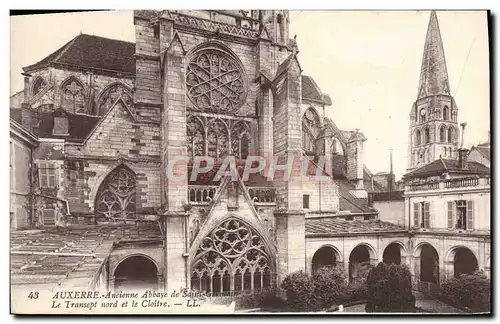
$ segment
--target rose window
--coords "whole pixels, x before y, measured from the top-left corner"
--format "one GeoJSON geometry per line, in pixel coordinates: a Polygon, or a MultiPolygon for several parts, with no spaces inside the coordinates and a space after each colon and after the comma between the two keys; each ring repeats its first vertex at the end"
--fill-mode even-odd
{"type": "Polygon", "coordinates": [[[197,109],[215,112],[233,112],[242,106],[246,97],[246,89],[244,73],[243,69],[239,62],[227,53],[223,51],[215,49],[206,49],[195,53],[188,65],[186,74],[187,94],[190,99],[197,109]]]}

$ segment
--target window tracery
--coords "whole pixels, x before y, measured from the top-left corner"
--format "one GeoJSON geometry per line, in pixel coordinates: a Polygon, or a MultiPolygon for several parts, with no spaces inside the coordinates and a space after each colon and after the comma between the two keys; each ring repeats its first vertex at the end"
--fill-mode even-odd
{"type": "Polygon", "coordinates": [[[187,68],[186,77],[187,95],[196,107],[201,110],[215,112],[233,112],[242,106],[246,97],[246,88],[244,71],[242,66],[237,59],[222,49],[210,47],[195,52],[190,61],[187,68]]]}
{"type": "Polygon", "coordinates": [[[47,83],[42,77],[38,77],[35,81],[33,85],[32,96],[37,95],[42,89],[44,87],[48,84],[47,83]]]}
{"type": "Polygon", "coordinates": [[[85,102],[84,87],[82,83],[77,79],[72,77],[62,84],[61,90],[62,88],[62,95],[61,104],[62,108],[70,112],[75,113],[87,113],[85,102]]]}
{"type": "Polygon", "coordinates": [[[129,90],[123,85],[119,84],[115,84],[107,89],[105,89],[99,99],[98,104],[98,115],[104,115],[109,109],[115,105],[117,101],[121,98],[125,104],[129,108],[133,106],[133,101],[132,96],[129,90]]]}
{"type": "Polygon", "coordinates": [[[321,129],[321,123],[320,119],[318,115],[312,108],[308,108],[304,114],[302,118],[302,128],[303,146],[304,150],[314,152],[316,147],[315,143],[321,129]]]}
{"type": "Polygon", "coordinates": [[[131,219],[135,218],[136,206],[135,198],[136,188],[136,178],[134,173],[128,168],[124,166],[120,166],[109,174],[101,186],[98,193],[95,208],[97,216],[113,219],[131,219]]]}
{"type": "Polygon", "coordinates": [[[207,155],[213,158],[217,161],[223,159],[227,156],[231,155],[238,159],[246,159],[250,152],[250,145],[251,141],[250,130],[250,122],[242,120],[233,121],[235,120],[208,117],[198,116],[188,116],[187,125],[186,129],[187,133],[188,153],[191,160],[195,156],[202,156],[207,155]]]}
{"type": "Polygon", "coordinates": [[[247,290],[253,290],[270,287],[272,283],[273,266],[265,248],[262,238],[248,225],[242,221],[232,217],[226,220],[208,234],[202,241],[195,255],[191,269],[191,289],[216,294],[227,292],[237,292],[247,290]]]}

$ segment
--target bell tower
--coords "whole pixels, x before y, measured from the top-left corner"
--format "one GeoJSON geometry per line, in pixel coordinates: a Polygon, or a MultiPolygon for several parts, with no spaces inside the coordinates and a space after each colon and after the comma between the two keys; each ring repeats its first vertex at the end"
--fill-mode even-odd
{"type": "Polygon", "coordinates": [[[443,46],[436,12],[432,10],[429,21],[421,66],[417,98],[410,111],[410,125],[408,147],[408,171],[415,169],[440,158],[455,159],[457,155],[459,132],[457,117],[458,108],[451,94],[443,46]]]}

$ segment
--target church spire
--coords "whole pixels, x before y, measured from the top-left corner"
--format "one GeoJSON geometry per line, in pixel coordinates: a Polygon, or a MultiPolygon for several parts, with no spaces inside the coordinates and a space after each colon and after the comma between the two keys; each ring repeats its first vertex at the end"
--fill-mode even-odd
{"type": "Polygon", "coordinates": [[[420,79],[418,91],[418,99],[428,96],[442,94],[450,95],[448,74],[447,71],[444,51],[437,16],[435,11],[432,11],[430,16],[422,61],[420,79]]]}

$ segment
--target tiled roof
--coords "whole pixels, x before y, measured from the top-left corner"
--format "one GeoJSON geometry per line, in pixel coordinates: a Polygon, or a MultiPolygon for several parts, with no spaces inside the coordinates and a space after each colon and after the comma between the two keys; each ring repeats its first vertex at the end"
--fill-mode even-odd
{"type": "Polygon", "coordinates": [[[491,152],[490,147],[480,146],[476,146],[471,149],[471,150],[475,149],[476,150],[485,158],[491,161],[490,152],[491,152]]]}
{"type": "Polygon", "coordinates": [[[145,223],[139,225],[134,225],[114,224],[85,226],[81,225],[70,228],[54,228],[43,230],[15,231],[11,233],[11,247],[10,251],[11,263],[11,285],[42,285],[50,288],[63,287],[67,286],[73,288],[88,288],[101,266],[110,252],[114,243],[121,240],[129,240],[162,239],[157,223],[145,223]]]}
{"type": "Polygon", "coordinates": [[[451,173],[478,174],[490,174],[490,168],[487,167],[479,163],[473,161],[469,161],[467,169],[461,169],[458,164],[458,160],[452,159],[438,159],[417,169],[410,172],[404,175],[404,179],[408,179],[422,177],[435,176],[439,176],[446,172],[451,173]]]}
{"type": "Polygon", "coordinates": [[[368,221],[347,221],[334,218],[327,219],[316,220],[312,219],[306,219],[305,229],[306,233],[306,236],[336,235],[354,234],[358,233],[362,234],[388,232],[401,232],[406,230],[404,226],[397,225],[392,223],[379,221],[380,220],[368,221]]]}
{"type": "Polygon", "coordinates": [[[91,35],[80,34],[67,43],[62,47],[35,64],[28,66],[22,69],[26,72],[46,67],[52,63],[57,63],[90,68],[115,71],[135,74],[135,61],[134,57],[135,49],[135,44],[128,42],[91,35]]]}

